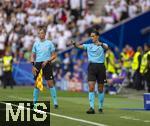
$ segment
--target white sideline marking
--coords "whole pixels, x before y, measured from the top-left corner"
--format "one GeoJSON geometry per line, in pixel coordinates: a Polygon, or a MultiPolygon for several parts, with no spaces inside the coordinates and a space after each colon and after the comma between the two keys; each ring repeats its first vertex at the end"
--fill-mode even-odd
{"type": "MultiPolygon", "coordinates": [[[[76,118],[63,115],[52,113],[46,112],[47,114],[51,114],[50,115],[62,118],[71,120],[84,123],[93,125],[94,126],[109,126],[107,125],[94,122],[81,119],[76,118]]],[[[13,106],[18,107],[22,107],[24,106],[20,106],[13,104],[12,103],[13,106]]],[[[19,98],[23,100],[24,99],[20,97],[16,97],[16,99],[20,99],[19,98]]],[[[5,104],[7,103],[4,102],[0,102],[0,103],[5,104]]],[[[43,112],[41,112],[41,109],[40,111],[42,114],[43,112]]],[[[25,99],[27,100],[26,97],[25,99]]],[[[26,108],[28,107],[23,107],[26,108]]],[[[33,111],[35,111],[34,109],[33,111]]],[[[12,97],[12,96],[11,95],[11,97],[12,97]]],[[[14,97],[15,99],[15,96],[14,97]]],[[[31,108],[31,110],[32,110],[32,109],[31,108]]],[[[44,112],[44,113],[45,113],[45,112],[44,112]]]]}
{"type": "Polygon", "coordinates": [[[126,116],[121,116],[120,118],[124,119],[128,119],[136,121],[140,120],[140,119],[132,117],[126,116]]]}
{"type": "Polygon", "coordinates": [[[146,120],[143,122],[147,123],[150,123],[150,120],[146,120]]]}
{"type": "Polygon", "coordinates": [[[18,96],[7,96],[7,97],[20,100],[32,101],[32,99],[20,97],[18,96]]]}
{"type": "Polygon", "coordinates": [[[94,125],[95,126],[109,126],[107,125],[101,124],[89,121],[81,119],[71,117],[57,114],[53,113],[50,113],[50,115],[51,115],[63,118],[68,119],[75,121],[81,122],[94,125]]]}
{"type": "Polygon", "coordinates": [[[144,120],[132,117],[126,116],[120,116],[120,118],[130,120],[137,121],[141,121],[146,123],[150,123],[150,120],[144,120]]]}

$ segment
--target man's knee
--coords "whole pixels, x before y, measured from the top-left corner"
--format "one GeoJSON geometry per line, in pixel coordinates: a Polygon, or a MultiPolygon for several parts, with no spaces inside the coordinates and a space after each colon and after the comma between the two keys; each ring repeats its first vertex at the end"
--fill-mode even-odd
{"type": "Polygon", "coordinates": [[[95,91],[94,90],[94,87],[91,87],[90,85],[89,90],[91,92],[95,91]]]}
{"type": "Polygon", "coordinates": [[[104,88],[104,84],[100,84],[99,83],[98,88],[99,93],[102,93],[104,88]]]}
{"type": "Polygon", "coordinates": [[[93,92],[95,89],[95,82],[89,82],[89,92],[93,92]]]}
{"type": "Polygon", "coordinates": [[[52,80],[47,80],[47,84],[49,88],[52,88],[54,85],[54,81],[52,80]]]}

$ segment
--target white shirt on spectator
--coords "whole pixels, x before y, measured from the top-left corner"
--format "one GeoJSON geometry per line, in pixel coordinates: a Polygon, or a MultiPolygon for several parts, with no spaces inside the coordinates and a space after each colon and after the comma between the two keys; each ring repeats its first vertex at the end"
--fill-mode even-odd
{"type": "Polygon", "coordinates": [[[52,39],[54,39],[55,36],[57,31],[56,29],[56,25],[52,24],[49,24],[47,28],[47,34],[51,34],[52,39]]]}
{"type": "Polygon", "coordinates": [[[120,2],[120,6],[124,6],[128,4],[127,3],[125,0],[121,0],[120,2]]]}
{"type": "Polygon", "coordinates": [[[24,13],[17,13],[16,17],[18,21],[22,24],[26,24],[25,23],[26,14],[24,13]]]}
{"type": "Polygon", "coordinates": [[[34,8],[29,8],[27,11],[28,14],[30,15],[34,15],[39,12],[38,9],[34,8]]]}
{"type": "Polygon", "coordinates": [[[136,16],[137,8],[135,5],[129,5],[128,9],[129,15],[129,17],[133,17],[136,16]]]}
{"type": "Polygon", "coordinates": [[[25,35],[22,39],[23,45],[25,49],[29,48],[33,43],[34,41],[34,37],[30,35],[25,35]]]}
{"type": "Polygon", "coordinates": [[[13,31],[13,32],[10,33],[9,38],[10,39],[8,39],[10,43],[18,42],[17,41],[19,37],[18,34],[13,31]]]}
{"type": "Polygon", "coordinates": [[[120,21],[121,16],[122,12],[121,8],[119,6],[118,8],[114,8],[113,11],[114,14],[116,15],[117,21],[120,21]]]}
{"type": "Polygon", "coordinates": [[[72,34],[70,30],[65,30],[64,32],[64,36],[67,40],[68,39],[72,36],[72,34]]]}
{"type": "Polygon", "coordinates": [[[80,19],[77,21],[77,25],[79,29],[79,32],[82,33],[85,31],[86,25],[87,24],[85,20],[84,19],[80,19]]]}
{"type": "Polygon", "coordinates": [[[114,22],[114,20],[112,16],[103,16],[102,19],[104,22],[105,23],[109,23],[113,24],[114,22]]]}
{"type": "Polygon", "coordinates": [[[81,5],[82,3],[82,9],[86,9],[87,5],[86,7],[87,3],[87,0],[82,0],[81,3],[82,1],[81,5]]]}
{"type": "Polygon", "coordinates": [[[71,9],[79,9],[80,7],[80,0],[70,0],[70,5],[71,9]]]}
{"type": "Polygon", "coordinates": [[[1,34],[0,32],[0,50],[4,50],[5,48],[5,43],[6,37],[6,33],[2,32],[1,34]]]}
{"type": "Polygon", "coordinates": [[[32,0],[32,2],[35,6],[35,8],[38,8],[40,3],[40,0],[32,0]]]}
{"type": "Polygon", "coordinates": [[[28,20],[29,23],[35,23],[36,22],[35,18],[36,20],[36,16],[29,16],[27,20],[28,20]]]}
{"type": "Polygon", "coordinates": [[[56,44],[57,42],[57,46],[58,50],[65,50],[66,48],[66,42],[67,42],[65,37],[63,36],[65,35],[62,35],[58,36],[58,38],[56,44]]]}
{"type": "Polygon", "coordinates": [[[87,1],[88,0],[81,0],[83,1],[77,0],[70,0],[70,5],[71,9],[79,9],[80,8],[80,4],[82,4],[82,9],[86,9],[87,1]],[[83,3],[80,3],[81,2],[83,3]]]}
{"type": "Polygon", "coordinates": [[[11,46],[11,51],[14,53],[16,53],[17,47],[17,43],[13,42],[11,46]]]}
{"type": "Polygon", "coordinates": [[[142,12],[147,11],[150,7],[150,0],[140,0],[139,4],[141,5],[142,11],[142,12]]]}
{"type": "Polygon", "coordinates": [[[10,32],[13,28],[13,26],[11,22],[5,22],[4,25],[5,28],[7,33],[11,33],[10,32]]]}
{"type": "Polygon", "coordinates": [[[113,9],[114,9],[114,7],[112,3],[113,2],[107,2],[104,6],[105,11],[108,13],[113,9]]]}
{"type": "Polygon", "coordinates": [[[64,31],[66,29],[66,25],[63,23],[59,24],[57,24],[57,28],[59,32],[64,31]]]}
{"type": "Polygon", "coordinates": [[[106,23],[104,30],[105,31],[109,30],[109,29],[113,28],[114,25],[110,23],[106,23]]]}
{"type": "Polygon", "coordinates": [[[92,14],[87,13],[85,16],[85,19],[88,25],[90,26],[90,24],[91,24],[94,17],[94,15],[92,14]]]}
{"type": "Polygon", "coordinates": [[[35,28],[30,24],[32,23],[29,23],[25,25],[24,28],[25,32],[28,32],[32,30],[33,29],[35,28]]]}

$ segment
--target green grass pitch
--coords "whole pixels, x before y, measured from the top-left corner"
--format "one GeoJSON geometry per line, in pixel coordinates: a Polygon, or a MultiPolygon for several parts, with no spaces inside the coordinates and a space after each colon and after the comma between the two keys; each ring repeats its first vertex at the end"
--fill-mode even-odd
{"type": "MultiPolygon", "coordinates": [[[[92,115],[88,115],[84,112],[89,108],[88,95],[87,93],[72,92],[64,91],[58,91],[58,93],[59,109],[55,110],[51,101],[50,105],[51,103],[51,113],[59,115],[59,117],[54,115],[51,115],[50,122],[51,122],[51,126],[95,126],[99,124],[99,126],[105,125],[110,126],[150,126],[150,111],[139,111],[125,110],[121,110],[121,108],[143,108],[143,98],[129,98],[117,95],[112,96],[108,95],[105,96],[104,108],[104,112],[103,114],[99,114],[97,110],[98,108],[97,96],[96,95],[95,102],[95,106],[96,114],[92,115]],[[91,124],[86,122],[88,122],[89,121],[93,123],[91,124]],[[64,116],[66,117],[68,118],[64,118],[64,116]],[[96,123],[96,125],[93,124],[96,123]]],[[[0,101],[20,101],[24,101],[28,100],[32,101],[33,87],[14,87],[13,91],[9,88],[5,89],[0,88],[0,101]]],[[[44,90],[46,91],[40,92],[39,100],[50,100],[50,94],[48,90],[44,90]]]]}

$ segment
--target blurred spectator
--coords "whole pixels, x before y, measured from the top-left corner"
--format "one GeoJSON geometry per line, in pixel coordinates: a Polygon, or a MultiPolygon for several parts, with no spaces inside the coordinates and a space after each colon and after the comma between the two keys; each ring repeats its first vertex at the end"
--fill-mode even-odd
{"type": "Polygon", "coordinates": [[[65,73],[71,70],[71,61],[69,53],[65,53],[64,56],[63,61],[62,61],[64,65],[63,68],[65,72],[65,73]]]}
{"type": "Polygon", "coordinates": [[[96,14],[93,19],[92,21],[93,25],[100,25],[102,23],[102,19],[99,13],[96,13],[96,14]]]}
{"type": "Polygon", "coordinates": [[[120,58],[120,52],[118,47],[115,47],[114,50],[114,54],[116,59],[119,60],[120,58]]]}
{"type": "Polygon", "coordinates": [[[140,90],[143,89],[142,84],[142,76],[140,72],[141,61],[142,57],[142,47],[137,47],[137,50],[135,54],[134,55],[132,65],[133,79],[133,88],[138,89],[136,90],[140,90]]]}
{"type": "Polygon", "coordinates": [[[65,35],[64,37],[64,32],[61,31],[59,35],[58,33],[57,36],[58,34],[56,43],[57,45],[57,49],[60,51],[62,51],[66,49],[67,47],[67,41],[65,35]]]}
{"type": "Polygon", "coordinates": [[[78,20],[77,22],[78,30],[80,34],[84,32],[86,29],[86,25],[87,25],[86,21],[82,15],[78,20]]]}
{"type": "Polygon", "coordinates": [[[72,49],[70,53],[70,57],[73,63],[76,63],[77,55],[77,50],[73,49],[72,49]]]}
{"type": "Polygon", "coordinates": [[[12,71],[13,67],[12,69],[13,57],[11,55],[10,51],[6,50],[8,51],[5,51],[5,54],[2,59],[3,65],[3,73],[4,73],[3,77],[4,81],[3,79],[4,83],[4,90],[8,85],[11,86],[11,88],[13,88],[14,82],[12,75],[12,71]]]}
{"type": "Polygon", "coordinates": [[[3,27],[0,27],[0,55],[4,54],[5,47],[5,43],[7,35],[3,27]]]}
{"type": "Polygon", "coordinates": [[[123,48],[122,52],[121,53],[121,58],[122,66],[125,68],[129,70],[130,66],[130,58],[128,54],[127,53],[127,48],[123,48]]]}
{"type": "MultiPolygon", "coordinates": [[[[78,81],[82,81],[83,79],[82,70],[80,62],[79,65],[78,63],[74,65],[73,68],[73,72],[72,79],[77,79],[78,81]]],[[[79,60],[77,61],[81,62],[81,60],[79,60]]]]}
{"type": "Polygon", "coordinates": [[[147,90],[150,94],[150,46],[148,44],[144,44],[144,54],[143,54],[140,68],[140,73],[142,74],[143,78],[143,80],[146,82],[147,90]]]}
{"type": "Polygon", "coordinates": [[[127,56],[128,54],[129,58],[132,58],[134,54],[134,52],[133,48],[129,45],[127,45],[129,44],[125,45],[127,56]]]}
{"type": "Polygon", "coordinates": [[[23,51],[19,51],[19,53],[17,57],[16,58],[16,63],[26,63],[27,61],[27,59],[25,59],[24,54],[24,52],[23,51]]]}
{"type": "Polygon", "coordinates": [[[29,63],[31,55],[32,50],[32,46],[29,47],[25,50],[24,57],[29,63]]]}
{"type": "Polygon", "coordinates": [[[3,83],[3,66],[2,57],[0,57],[0,85],[4,84],[3,83]]]}
{"type": "Polygon", "coordinates": [[[107,81],[109,85],[109,93],[112,94],[120,93],[121,89],[125,84],[125,80],[127,76],[126,69],[122,68],[120,73],[118,74],[114,74],[116,73],[109,75],[108,74],[107,81]]]}
{"type": "Polygon", "coordinates": [[[27,32],[29,33],[25,35],[21,40],[21,41],[23,45],[24,49],[27,49],[32,46],[33,42],[34,42],[34,38],[32,32],[27,32]]]}
{"type": "Polygon", "coordinates": [[[107,71],[109,74],[113,74],[116,73],[115,62],[115,58],[114,54],[111,49],[108,49],[105,56],[106,60],[105,59],[105,64],[107,71]]]}

